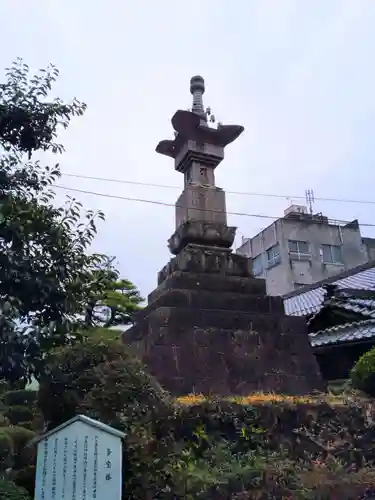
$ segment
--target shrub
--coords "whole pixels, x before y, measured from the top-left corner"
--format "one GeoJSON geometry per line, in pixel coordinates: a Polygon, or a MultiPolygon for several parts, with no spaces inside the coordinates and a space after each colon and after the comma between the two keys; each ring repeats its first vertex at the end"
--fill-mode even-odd
{"type": "Polygon", "coordinates": [[[37,391],[31,390],[18,390],[14,391],[10,391],[4,394],[3,399],[5,406],[20,406],[25,405],[30,406],[34,404],[37,399],[37,391]]]}
{"type": "MultiPolygon", "coordinates": [[[[178,463],[174,471],[174,492],[180,497],[207,499],[217,498],[226,499],[249,488],[255,495],[248,498],[261,498],[262,488],[266,471],[271,472],[274,462],[278,461],[279,477],[284,468],[281,462],[281,457],[266,456],[260,452],[236,453],[228,442],[223,441],[204,453],[203,457],[198,459],[186,452],[183,460],[178,463]]],[[[287,493],[286,489],[280,488],[276,496],[271,498],[283,498],[283,494],[287,493]]],[[[265,487],[269,489],[272,483],[271,479],[265,487]]],[[[283,473],[284,485],[287,481],[283,473]]]]}
{"type": "Polygon", "coordinates": [[[28,493],[25,489],[18,486],[14,483],[10,481],[4,479],[0,479],[0,500],[30,500],[30,497],[28,493]]]}
{"type": "Polygon", "coordinates": [[[354,388],[358,389],[364,392],[370,396],[375,398],[375,346],[373,348],[360,357],[360,358],[354,366],[351,372],[351,380],[354,388]]]}
{"type": "Polygon", "coordinates": [[[330,459],[323,461],[314,461],[310,467],[305,467],[297,472],[297,474],[300,490],[311,493],[304,498],[311,499],[322,498],[333,499],[370,499],[374,498],[374,489],[371,495],[363,496],[375,483],[375,472],[370,469],[362,469],[358,471],[352,471],[348,474],[348,467],[331,457],[330,459]]]}
{"type": "Polygon", "coordinates": [[[120,340],[121,334],[119,330],[107,328],[95,327],[97,328],[92,328],[86,329],[80,332],[87,340],[94,342],[98,342],[103,341],[106,343],[113,341],[120,340]]]}
{"type": "Polygon", "coordinates": [[[11,467],[13,460],[13,444],[11,439],[9,435],[2,431],[0,433],[0,471],[2,472],[6,470],[7,468],[11,467]]]}
{"type": "Polygon", "coordinates": [[[91,377],[92,389],[86,393],[80,406],[84,411],[93,417],[116,426],[116,422],[133,422],[139,420],[151,421],[156,413],[168,402],[168,398],[155,379],[146,372],[141,364],[136,360],[130,363],[124,360],[118,360],[100,364],[91,370],[91,377]]]}
{"type": "Polygon", "coordinates": [[[29,408],[24,406],[9,406],[5,412],[5,416],[9,421],[11,425],[18,425],[22,422],[27,422],[33,420],[34,415],[33,411],[29,408]]]}
{"type": "Polygon", "coordinates": [[[8,419],[5,415],[1,414],[0,415],[0,427],[8,426],[10,423],[8,419]]]}
{"type": "Polygon", "coordinates": [[[20,487],[21,487],[28,491],[32,499],[35,491],[35,480],[36,468],[34,465],[30,465],[16,472],[13,478],[14,483],[20,487]]]}
{"type": "Polygon", "coordinates": [[[1,381],[0,379],[0,395],[2,395],[10,389],[9,384],[6,380],[2,379],[1,381]]]}
{"type": "Polygon", "coordinates": [[[7,427],[0,428],[0,433],[6,434],[10,439],[12,443],[13,453],[13,465],[15,469],[22,469],[25,465],[29,465],[32,461],[34,457],[34,450],[25,446],[34,438],[36,434],[31,430],[16,426],[9,426],[7,427]]]}
{"type": "Polygon", "coordinates": [[[24,422],[20,422],[16,425],[19,427],[21,427],[30,430],[34,431],[34,425],[33,421],[26,421],[24,422]]]}
{"type": "Polygon", "coordinates": [[[124,345],[116,341],[101,342],[89,341],[64,349],[49,356],[47,363],[48,376],[41,380],[39,395],[39,406],[47,423],[49,428],[53,428],[71,418],[84,408],[88,414],[91,408],[94,413],[100,414],[102,419],[109,421],[125,406],[132,402],[141,398],[143,403],[145,397],[156,400],[163,397],[165,393],[153,377],[147,374],[141,362],[124,345]]]}

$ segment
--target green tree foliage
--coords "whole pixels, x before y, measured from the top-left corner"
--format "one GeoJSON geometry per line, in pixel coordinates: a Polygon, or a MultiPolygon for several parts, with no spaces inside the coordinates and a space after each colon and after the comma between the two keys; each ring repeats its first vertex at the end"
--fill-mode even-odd
{"type": "Polygon", "coordinates": [[[85,327],[93,327],[91,326],[106,328],[118,325],[126,325],[133,322],[133,315],[141,308],[140,304],[144,301],[135,285],[128,280],[121,279],[119,271],[113,264],[115,258],[103,257],[103,260],[92,273],[92,281],[89,287],[89,295],[85,312],[85,327]]]}
{"type": "Polygon", "coordinates": [[[116,328],[112,329],[113,328],[99,327],[89,327],[82,331],[82,334],[86,340],[95,341],[97,342],[102,341],[106,342],[120,340],[122,332],[116,328]]]}
{"type": "Polygon", "coordinates": [[[0,86],[0,376],[13,384],[29,382],[32,376],[38,378],[44,369],[44,353],[56,345],[68,344],[79,337],[77,331],[78,327],[92,325],[96,301],[108,305],[113,313],[108,323],[113,324],[129,309],[136,307],[137,299],[136,291],[129,282],[120,283],[119,276],[114,267],[109,268],[107,258],[102,255],[90,253],[90,246],[96,234],[96,220],[105,218],[101,212],[84,211],[81,203],[69,197],[63,206],[56,206],[53,185],[60,175],[59,165],[44,166],[40,160],[32,161],[32,154],[44,150],[56,155],[65,149],[57,141],[59,131],[68,127],[72,117],[82,115],[87,107],[75,99],[69,104],[48,97],[59,72],[53,65],[33,76],[29,75],[29,68],[18,59],[6,73],[6,82],[0,86]],[[86,318],[78,321],[79,314],[86,318]]]}
{"type": "Polygon", "coordinates": [[[5,84],[0,85],[0,134],[2,147],[8,151],[27,153],[30,159],[33,151],[43,151],[62,152],[64,147],[56,142],[57,137],[60,126],[67,128],[72,116],[82,115],[86,108],[86,105],[74,99],[71,104],[63,103],[58,97],[52,101],[46,100],[59,73],[57,68],[52,65],[48,68],[40,70],[39,74],[29,77],[29,67],[19,58],[13,63],[12,67],[6,69],[7,80],[5,84]]]}
{"type": "Polygon", "coordinates": [[[362,391],[372,397],[375,397],[375,346],[373,348],[360,357],[360,358],[354,366],[351,372],[351,379],[353,387],[362,391]]]}
{"type": "Polygon", "coordinates": [[[57,166],[42,166],[41,161],[30,162],[32,153],[38,150],[60,152],[64,149],[56,141],[59,128],[67,128],[72,116],[83,114],[86,106],[75,100],[70,104],[65,104],[59,99],[48,101],[47,96],[58,75],[57,68],[51,67],[30,78],[28,67],[18,59],[7,72],[7,82],[0,86],[0,319],[0,376],[13,381],[25,378],[38,371],[38,354],[45,348],[44,344],[67,330],[68,317],[78,311],[84,299],[80,290],[80,284],[85,281],[87,272],[100,261],[100,257],[95,255],[89,256],[86,251],[95,236],[95,214],[91,212],[86,213],[86,222],[82,222],[81,204],[71,198],[63,207],[57,208],[53,205],[54,195],[50,187],[60,174],[57,166]],[[24,153],[28,154],[29,161],[25,161],[24,153]]]}

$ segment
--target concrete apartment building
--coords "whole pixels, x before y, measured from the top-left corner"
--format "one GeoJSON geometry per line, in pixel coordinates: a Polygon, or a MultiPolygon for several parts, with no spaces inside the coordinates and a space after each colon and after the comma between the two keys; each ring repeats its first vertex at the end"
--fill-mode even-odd
{"type": "Polygon", "coordinates": [[[252,259],[254,276],[266,279],[267,293],[274,296],[283,295],[305,285],[312,284],[375,259],[375,239],[362,237],[357,219],[347,224],[333,223],[321,214],[310,215],[305,206],[297,205],[292,205],[284,212],[284,216],[276,221],[252,238],[243,238],[242,245],[235,251],[239,254],[244,255],[252,259]]]}

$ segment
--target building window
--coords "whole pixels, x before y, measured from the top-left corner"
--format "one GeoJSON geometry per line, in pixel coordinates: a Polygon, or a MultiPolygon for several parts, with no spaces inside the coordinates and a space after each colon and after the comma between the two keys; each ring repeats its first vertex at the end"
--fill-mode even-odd
{"type": "Polygon", "coordinates": [[[290,240],[288,241],[289,251],[290,253],[298,255],[310,255],[310,248],[309,243],[305,241],[294,240],[290,240]]]}
{"type": "Polygon", "coordinates": [[[342,255],[341,246],[337,245],[322,245],[323,258],[323,262],[325,263],[332,264],[339,264],[343,263],[342,255]]]}
{"type": "Polygon", "coordinates": [[[281,261],[280,248],[279,244],[277,244],[267,250],[268,267],[272,267],[280,263],[281,261]]]}
{"type": "Polygon", "coordinates": [[[252,268],[253,274],[254,276],[258,276],[263,273],[263,269],[262,254],[261,254],[256,257],[252,259],[252,268]]]}

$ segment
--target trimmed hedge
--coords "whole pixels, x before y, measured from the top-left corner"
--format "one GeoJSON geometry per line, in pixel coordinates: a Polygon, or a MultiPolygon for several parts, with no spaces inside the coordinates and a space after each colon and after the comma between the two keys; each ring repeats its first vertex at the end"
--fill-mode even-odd
{"type": "Polygon", "coordinates": [[[0,381],[0,395],[2,395],[8,391],[9,391],[10,387],[8,382],[7,382],[3,379],[1,380],[0,381]]]}
{"type": "Polygon", "coordinates": [[[37,391],[31,390],[17,390],[13,391],[9,391],[3,395],[3,401],[6,406],[31,406],[36,403],[37,399],[37,391]]]}
{"type": "Polygon", "coordinates": [[[12,443],[13,457],[13,467],[16,469],[20,469],[26,466],[31,464],[35,459],[35,450],[27,447],[26,445],[35,437],[36,433],[28,429],[16,426],[9,426],[0,428],[0,433],[7,435],[10,439],[12,443]]]}
{"type": "Polygon", "coordinates": [[[120,410],[125,407],[142,408],[146,400],[155,404],[169,397],[153,377],[146,372],[143,364],[120,342],[90,341],[60,350],[47,358],[48,376],[41,380],[38,399],[40,408],[50,429],[68,420],[80,412],[84,411],[88,414],[95,415],[110,424],[120,410]]]}
{"type": "Polygon", "coordinates": [[[13,482],[2,479],[0,479],[0,500],[32,500],[28,493],[25,489],[18,486],[13,482]]]}
{"type": "MultiPolygon", "coordinates": [[[[162,500],[249,500],[253,498],[268,500],[277,498],[357,500],[375,483],[375,436],[374,429],[366,423],[366,401],[356,400],[329,405],[325,400],[261,402],[254,404],[244,404],[218,399],[207,400],[197,404],[165,404],[152,406],[147,398],[136,408],[134,399],[129,399],[129,406],[122,407],[121,384],[113,387],[113,391],[107,393],[106,384],[111,380],[104,371],[104,377],[97,390],[107,394],[95,402],[98,412],[103,404],[110,404],[111,412],[121,408],[117,425],[127,431],[123,450],[123,499],[158,498],[162,500]]],[[[14,481],[33,492],[35,468],[27,467],[16,474],[14,481]]],[[[97,397],[92,391],[87,400],[97,397]]]]}
{"type": "Polygon", "coordinates": [[[25,422],[20,422],[16,425],[19,427],[21,427],[29,430],[34,431],[35,426],[33,421],[27,421],[25,422]]]}
{"type": "Polygon", "coordinates": [[[10,423],[7,417],[4,416],[6,415],[0,414],[0,427],[8,426],[10,423]]]}
{"type": "Polygon", "coordinates": [[[14,483],[19,486],[25,489],[30,495],[33,498],[35,490],[35,482],[36,468],[34,465],[30,465],[16,472],[13,478],[14,483]]]}
{"type": "Polygon", "coordinates": [[[12,466],[13,460],[13,444],[12,440],[8,434],[3,431],[0,431],[0,472],[4,472],[8,468],[12,466]]]}
{"type": "Polygon", "coordinates": [[[20,425],[21,422],[29,422],[33,420],[34,414],[33,410],[25,406],[10,406],[5,410],[4,415],[9,421],[11,425],[20,425]]]}
{"type": "Polygon", "coordinates": [[[360,390],[364,392],[371,397],[375,397],[375,346],[373,348],[361,356],[360,358],[354,366],[351,372],[351,379],[353,387],[360,390]]]}

